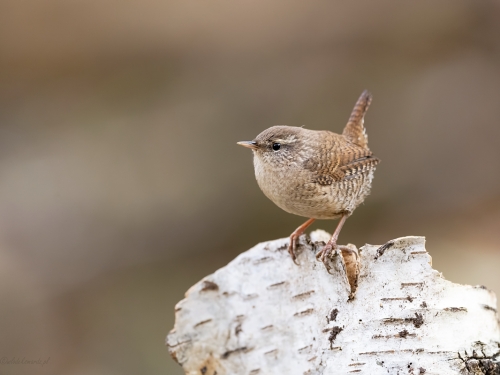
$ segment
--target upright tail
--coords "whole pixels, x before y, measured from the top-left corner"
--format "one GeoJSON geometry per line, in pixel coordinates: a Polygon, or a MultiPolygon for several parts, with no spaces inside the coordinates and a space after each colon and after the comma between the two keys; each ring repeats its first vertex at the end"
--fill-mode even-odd
{"type": "Polygon", "coordinates": [[[361,147],[368,149],[368,140],[363,123],[364,123],[364,116],[369,107],[372,100],[372,96],[366,89],[361,95],[355,105],[352,112],[348,122],[344,129],[343,134],[349,141],[361,147]]]}

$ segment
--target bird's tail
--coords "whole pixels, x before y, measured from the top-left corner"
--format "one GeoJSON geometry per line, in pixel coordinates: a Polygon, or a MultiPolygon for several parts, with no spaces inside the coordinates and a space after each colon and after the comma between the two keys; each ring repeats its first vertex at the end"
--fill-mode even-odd
{"type": "Polygon", "coordinates": [[[364,148],[368,148],[368,140],[363,123],[364,123],[364,116],[370,105],[372,100],[372,96],[366,89],[361,95],[355,105],[352,112],[348,122],[344,129],[343,134],[349,141],[360,146],[364,148]]]}

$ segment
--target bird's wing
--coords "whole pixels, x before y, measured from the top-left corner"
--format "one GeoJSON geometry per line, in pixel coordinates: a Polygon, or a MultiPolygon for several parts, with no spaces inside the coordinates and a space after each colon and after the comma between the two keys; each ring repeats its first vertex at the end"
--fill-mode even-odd
{"type": "Polygon", "coordinates": [[[365,90],[361,95],[355,105],[352,112],[348,122],[344,129],[343,134],[346,139],[355,144],[363,148],[368,149],[368,138],[364,126],[364,116],[369,107],[372,100],[372,96],[369,92],[365,90]]]}
{"type": "Polygon", "coordinates": [[[347,180],[352,178],[358,175],[366,172],[374,168],[381,160],[371,155],[365,157],[354,160],[340,168],[340,172],[337,174],[340,178],[340,180],[347,180]]]}
{"type": "Polygon", "coordinates": [[[313,172],[314,177],[313,182],[323,185],[330,185],[336,182],[350,179],[375,167],[380,161],[378,158],[374,157],[371,151],[346,142],[341,148],[336,150],[335,154],[331,154],[321,159],[310,159],[305,162],[303,166],[313,172]]]}

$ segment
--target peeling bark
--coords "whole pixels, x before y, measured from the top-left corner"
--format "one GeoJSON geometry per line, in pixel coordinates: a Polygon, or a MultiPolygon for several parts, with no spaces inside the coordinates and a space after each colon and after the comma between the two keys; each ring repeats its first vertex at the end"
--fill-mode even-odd
{"type": "Polygon", "coordinates": [[[365,245],[358,254],[354,246],[337,251],[331,261],[331,274],[314,257],[329,236],[325,231],[314,231],[310,240],[303,235],[298,251],[299,266],[294,265],[286,250],[288,238],[260,244],[239,256],[225,267],[208,276],[189,289],[184,300],[176,305],[176,325],[166,339],[170,353],[188,375],[279,374],[451,374],[500,374],[500,332],[495,295],[485,288],[454,284],[444,279],[442,275],[431,268],[431,258],[425,249],[423,237],[405,237],[393,240],[382,246],[365,245]]]}

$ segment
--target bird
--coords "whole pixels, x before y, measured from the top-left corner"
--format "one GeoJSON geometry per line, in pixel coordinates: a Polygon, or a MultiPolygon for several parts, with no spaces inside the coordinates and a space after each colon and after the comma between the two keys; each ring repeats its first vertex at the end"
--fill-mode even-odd
{"type": "Polygon", "coordinates": [[[308,218],[308,220],[298,227],[290,236],[288,251],[294,263],[298,264],[295,252],[298,239],[316,219],[340,219],[332,237],[317,254],[316,258],[324,263],[328,271],[327,261],[333,256],[334,250],[348,248],[337,244],[338,237],[346,220],[365,199],[369,195],[375,170],[380,161],[368,148],[368,139],[364,125],[364,117],[372,101],[372,96],[366,89],[358,99],[341,135],[327,130],[312,130],[301,127],[281,125],[273,126],[261,132],[254,140],[237,142],[237,144],[252,150],[255,175],[259,187],[269,199],[286,212],[308,218]]]}

